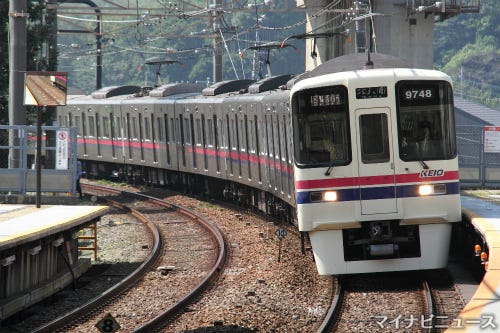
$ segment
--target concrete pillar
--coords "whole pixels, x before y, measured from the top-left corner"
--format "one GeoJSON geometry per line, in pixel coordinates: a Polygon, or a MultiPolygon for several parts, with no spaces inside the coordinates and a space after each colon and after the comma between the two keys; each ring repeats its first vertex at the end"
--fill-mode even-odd
{"type": "MultiPolygon", "coordinates": [[[[313,39],[306,39],[306,70],[310,70],[328,60],[338,56],[365,51],[363,36],[367,41],[366,46],[373,52],[388,54],[405,59],[411,67],[431,69],[433,65],[434,16],[423,13],[414,13],[408,15],[405,0],[384,0],[372,1],[372,22],[363,10],[366,6],[355,6],[353,0],[342,0],[337,6],[323,10],[332,2],[328,0],[297,0],[297,6],[305,7],[307,20],[305,32],[327,32],[342,33],[349,36],[349,40],[341,35],[325,38],[317,39],[315,45],[313,39]],[[314,50],[315,57],[310,56],[314,50]]],[[[368,4],[367,0],[361,2],[368,4]]]]}
{"type": "Polygon", "coordinates": [[[374,25],[376,36],[376,42],[377,52],[396,56],[406,60],[412,67],[430,69],[433,67],[434,15],[427,16],[423,13],[416,13],[410,16],[406,15],[406,3],[387,1],[377,1],[374,12],[386,14],[393,13],[393,15],[385,16],[374,16],[374,25]]]}

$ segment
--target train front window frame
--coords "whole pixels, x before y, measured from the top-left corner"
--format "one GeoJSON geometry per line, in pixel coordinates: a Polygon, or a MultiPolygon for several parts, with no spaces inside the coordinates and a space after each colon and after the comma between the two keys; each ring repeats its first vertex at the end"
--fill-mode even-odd
{"type": "Polygon", "coordinates": [[[365,114],[361,115],[359,120],[360,124],[359,131],[360,129],[360,141],[361,159],[364,164],[380,163],[385,163],[390,161],[389,132],[387,115],[383,113],[376,113],[374,114],[365,114]]]}
{"type": "Polygon", "coordinates": [[[348,95],[348,90],[344,85],[314,88],[296,92],[292,98],[292,107],[293,115],[292,122],[294,137],[294,161],[299,168],[312,167],[339,166],[349,165],[352,160],[352,154],[350,136],[350,125],[348,95]]]}
{"type": "Polygon", "coordinates": [[[400,159],[407,162],[414,161],[443,160],[449,160],[455,158],[457,154],[452,87],[447,81],[422,80],[420,81],[399,81],[396,85],[396,95],[399,151],[400,159]]]}

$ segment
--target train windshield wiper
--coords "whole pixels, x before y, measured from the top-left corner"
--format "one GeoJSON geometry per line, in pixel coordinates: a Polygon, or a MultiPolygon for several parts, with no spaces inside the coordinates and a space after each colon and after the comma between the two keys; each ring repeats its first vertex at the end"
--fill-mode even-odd
{"type": "Polygon", "coordinates": [[[422,166],[425,169],[429,169],[429,167],[425,162],[423,158],[423,156],[420,145],[417,141],[417,150],[419,161],[419,162],[422,166]]]}
{"type": "Polygon", "coordinates": [[[331,161],[324,175],[327,176],[329,176],[331,173],[333,169],[334,163],[334,161],[331,161]]]}
{"type": "Polygon", "coordinates": [[[419,161],[419,162],[422,166],[424,169],[429,169],[429,166],[424,162],[426,161],[420,160],[419,161]]]}

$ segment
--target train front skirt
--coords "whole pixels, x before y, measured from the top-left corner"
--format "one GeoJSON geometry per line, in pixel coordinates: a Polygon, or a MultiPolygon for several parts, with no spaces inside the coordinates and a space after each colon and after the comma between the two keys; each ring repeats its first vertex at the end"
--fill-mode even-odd
{"type": "Polygon", "coordinates": [[[392,244],[385,244],[385,246],[371,247],[371,251],[381,251],[373,255],[379,255],[384,259],[354,260],[346,261],[344,239],[342,230],[331,230],[315,231],[309,232],[309,234],[319,275],[334,275],[373,272],[418,270],[435,269],[446,267],[448,257],[452,226],[451,222],[443,224],[435,224],[419,225],[420,256],[416,257],[394,258],[389,258],[393,253],[392,244]]]}

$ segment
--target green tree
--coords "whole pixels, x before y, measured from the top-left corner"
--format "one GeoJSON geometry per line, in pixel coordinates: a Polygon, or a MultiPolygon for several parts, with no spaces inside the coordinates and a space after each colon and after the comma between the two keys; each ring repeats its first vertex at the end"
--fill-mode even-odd
{"type": "Polygon", "coordinates": [[[435,66],[449,74],[455,81],[455,86],[457,95],[483,103],[491,107],[498,107],[500,95],[500,79],[497,74],[500,70],[500,8],[496,0],[481,0],[481,13],[462,14],[436,25],[435,38],[435,66]]]}

